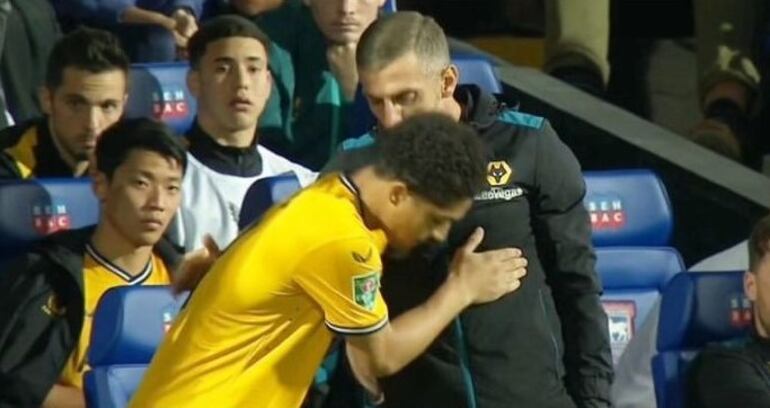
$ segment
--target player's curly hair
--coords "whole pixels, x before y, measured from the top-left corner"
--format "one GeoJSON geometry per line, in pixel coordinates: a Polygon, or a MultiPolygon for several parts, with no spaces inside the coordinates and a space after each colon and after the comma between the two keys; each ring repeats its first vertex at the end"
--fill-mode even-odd
{"type": "Polygon", "coordinates": [[[405,120],[397,126],[382,131],[376,140],[380,153],[374,167],[378,174],[404,181],[410,190],[438,206],[445,207],[474,196],[480,189],[484,183],[486,157],[483,146],[477,133],[471,127],[457,122],[444,114],[431,113],[417,115],[405,120]]]}

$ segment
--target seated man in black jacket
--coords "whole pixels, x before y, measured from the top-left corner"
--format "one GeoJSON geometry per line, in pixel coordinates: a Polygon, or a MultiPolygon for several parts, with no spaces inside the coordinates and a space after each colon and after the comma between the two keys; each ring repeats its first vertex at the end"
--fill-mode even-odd
{"type": "Polygon", "coordinates": [[[687,406],[695,408],[728,408],[737,407],[770,408],[770,216],[766,216],[756,224],[749,240],[749,269],[744,276],[744,288],[746,296],[753,302],[754,329],[750,337],[704,350],[694,362],[690,369],[689,378],[689,392],[687,406]]]}
{"type": "MultiPolygon", "coordinates": [[[[510,110],[476,86],[458,86],[459,72],[450,60],[447,40],[442,30],[432,19],[413,12],[400,12],[379,18],[363,33],[355,55],[362,89],[380,126],[388,128],[420,112],[439,112],[472,126],[487,146],[487,187],[474,198],[474,205],[466,217],[452,228],[447,247],[423,252],[403,260],[385,259],[382,289],[393,317],[423,301],[443,281],[451,254],[479,225],[487,231],[482,248],[519,247],[529,262],[529,273],[520,290],[496,301],[464,311],[427,352],[396,375],[382,379],[386,407],[476,407],[480,408],[535,407],[608,407],[612,370],[606,317],[599,300],[601,288],[595,269],[589,217],[582,203],[586,191],[579,164],[545,119],[510,110]]],[[[344,152],[327,167],[349,170],[374,160],[378,135],[374,132],[343,144],[344,152]]]]}
{"type": "Polygon", "coordinates": [[[105,129],[119,120],[122,115],[127,97],[127,82],[129,61],[115,37],[106,31],[84,28],[80,28],[63,37],[54,47],[48,62],[45,85],[39,90],[40,101],[47,116],[0,131],[0,179],[21,179],[41,177],[79,177],[85,175],[98,138],[105,129]]]}
{"type": "Polygon", "coordinates": [[[29,252],[6,265],[0,274],[0,407],[85,407],[81,377],[88,368],[87,355],[91,329],[91,317],[102,294],[110,288],[125,285],[147,285],[170,284],[170,278],[165,261],[156,255],[154,248],[177,209],[181,198],[180,188],[186,165],[185,150],[179,139],[163,124],[147,119],[132,119],[116,124],[105,132],[96,149],[97,166],[93,175],[93,187],[100,204],[100,219],[95,227],[62,232],[51,236],[33,247],[29,252]]]}

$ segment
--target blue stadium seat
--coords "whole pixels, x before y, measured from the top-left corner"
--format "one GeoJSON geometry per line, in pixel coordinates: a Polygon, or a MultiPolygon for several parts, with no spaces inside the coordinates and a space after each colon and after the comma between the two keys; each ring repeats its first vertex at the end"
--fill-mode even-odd
{"type": "Polygon", "coordinates": [[[172,296],[169,286],[125,286],[107,290],[100,300],[93,318],[93,326],[88,357],[91,368],[85,375],[85,392],[89,408],[124,407],[141,380],[145,367],[151,360],[157,347],[187,298],[186,293],[177,297],[172,296]]]}
{"type": "Polygon", "coordinates": [[[475,84],[488,92],[499,94],[503,93],[501,82],[491,62],[486,58],[480,55],[465,53],[452,53],[452,63],[457,66],[460,73],[459,84],[475,84]]]}
{"type": "Polygon", "coordinates": [[[161,120],[167,124],[179,134],[185,133],[191,126],[197,110],[196,100],[190,94],[186,85],[187,63],[148,63],[131,65],[131,75],[129,85],[129,95],[126,108],[126,117],[150,117],[161,120]]]}
{"type": "Polygon", "coordinates": [[[242,230],[253,222],[257,220],[269,209],[275,204],[284,201],[301,188],[298,178],[293,172],[291,172],[264,178],[258,180],[253,183],[245,194],[239,217],[239,229],[242,230]]]}
{"type": "Polygon", "coordinates": [[[637,328],[641,327],[665,285],[675,274],[685,270],[681,257],[675,249],[668,247],[673,227],[673,217],[670,202],[664,185],[654,173],[648,170],[614,170],[589,172],[584,173],[587,191],[584,203],[591,217],[593,240],[597,255],[597,270],[602,279],[604,292],[602,302],[609,319],[609,329],[614,361],[617,361],[637,328]]]}
{"type": "Polygon", "coordinates": [[[663,292],[657,342],[658,353],[652,360],[653,377],[658,408],[684,408],[685,384],[688,366],[699,350],[710,343],[728,340],[747,335],[751,324],[751,306],[743,291],[743,272],[689,272],[676,275],[663,292]]]}
{"type": "Polygon", "coordinates": [[[397,11],[397,7],[396,0],[387,0],[384,4],[381,9],[383,13],[392,13],[397,11]]]}
{"type": "Polygon", "coordinates": [[[594,245],[598,247],[615,246],[665,246],[669,244],[673,227],[673,217],[670,201],[664,185],[651,170],[613,170],[613,171],[584,172],[587,190],[584,202],[591,216],[594,245]]]}
{"type": "Polygon", "coordinates": [[[603,287],[602,303],[608,316],[611,346],[614,362],[618,359],[638,328],[642,325],[666,284],[674,275],[686,269],[679,252],[669,247],[609,247],[596,249],[597,257],[597,271],[602,279],[603,287]]]}
{"type": "Polygon", "coordinates": [[[138,387],[147,368],[146,364],[139,365],[125,365],[101,367],[93,371],[87,372],[84,379],[84,391],[88,408],[122,408],[127,406],[134,392],[138,387]]]}
{"type": "Polygon", "coordinates": [[[0,182],[0,258],[7,258],[26,248],[29,244],[42,237],[56,231],[79,228],[95,224],[98,220],[99,204],[92,191],[90,179],[82,178],[78,179],[41,179],[0,182]]]}

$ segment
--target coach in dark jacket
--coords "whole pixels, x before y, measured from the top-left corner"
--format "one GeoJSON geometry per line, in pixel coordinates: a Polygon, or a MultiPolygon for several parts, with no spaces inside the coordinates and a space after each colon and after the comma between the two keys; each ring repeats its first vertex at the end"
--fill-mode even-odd
{"type": "MultiPolygon", "coordinates": [[[[528,272],[520,290],[497,301],[468,309],[424,355],[395,376],[382,380],[387,407],[477,407],[482,408],[535,407],[609,407],[612,369],[606,317],[600,303],[601,286],[595,270],[595,259],[590,238],[590,220],[582,204],[586,189],[578,162],[544,119],[501,107],[494,97],[471,85],[457,88],[458,70],[449,63],[448,47],[442,31],[431,19],[409,12],[380,18],[364,33],[356,54],[362,88],[380,125],[388,127],[416,112],[431,110],[443,112],[475,127],[488,147],[488,187],[476,196],[473,208],[451,231],[447,247],[427,249],[406,259],[386,261],[382,290],[393,316],[420,303],[444,280],[451,253],[479,225],[487,232],[481,249],[520,247],[529,261],[528,272]]],[[[376,157],[376,132],[345,143],[344,150],[327,168],[350,170],[376,157]]]]}

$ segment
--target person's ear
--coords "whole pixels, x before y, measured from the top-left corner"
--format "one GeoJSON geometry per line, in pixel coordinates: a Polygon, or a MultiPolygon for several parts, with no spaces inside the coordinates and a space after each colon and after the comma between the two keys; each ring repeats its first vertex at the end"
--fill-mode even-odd
{"type": "Polygon", "coordinates": [[[460,74],[458,68],[452,63],[442,71],[442,87],[441,94],[442,98],[448,98],[452,97],[457,86],[459,82],[459,76],[460,74]]]}
{"type": "Polygon", "coordinates": [[[44,85],[38,88],[38,96],[41,106],[42,111],[47,115],[52,115],[53,95],[53,91],[49,87],[44,85]]]}
{"type": "Polygon", "coordinates": [[[402,205],[409,200],[410,196],[409,190],[405,184],[401,182],[394,182],[389,189],[388,200],[391,206],[396,207],[402,205]]]}
{"type": "Polygon", "coordinates": [[[743,285],[744,283],[744,291],[747,298],[753,302],[755,302],[757,298],[757,285],[756,278],[757,278],[756,274],[749,271],[746,271],[744,274],[743,285]]]}
{"type": "Polygon", "coordinates": [[[92,179],[92,189],[99,202],[102,203],[105,201],[108,195],[109,185],[109,181],[107,178],[106,174],[95,169],[95,162],[91,167],[90,175],[92,179]]]}
{"type": "Polygon", "coordinates": [[[199,100],[200,86],[200,75],[197,69],[192,68],[188,70],[186,78],[186,83],[189,91],[192,96],[199,100]]]}

